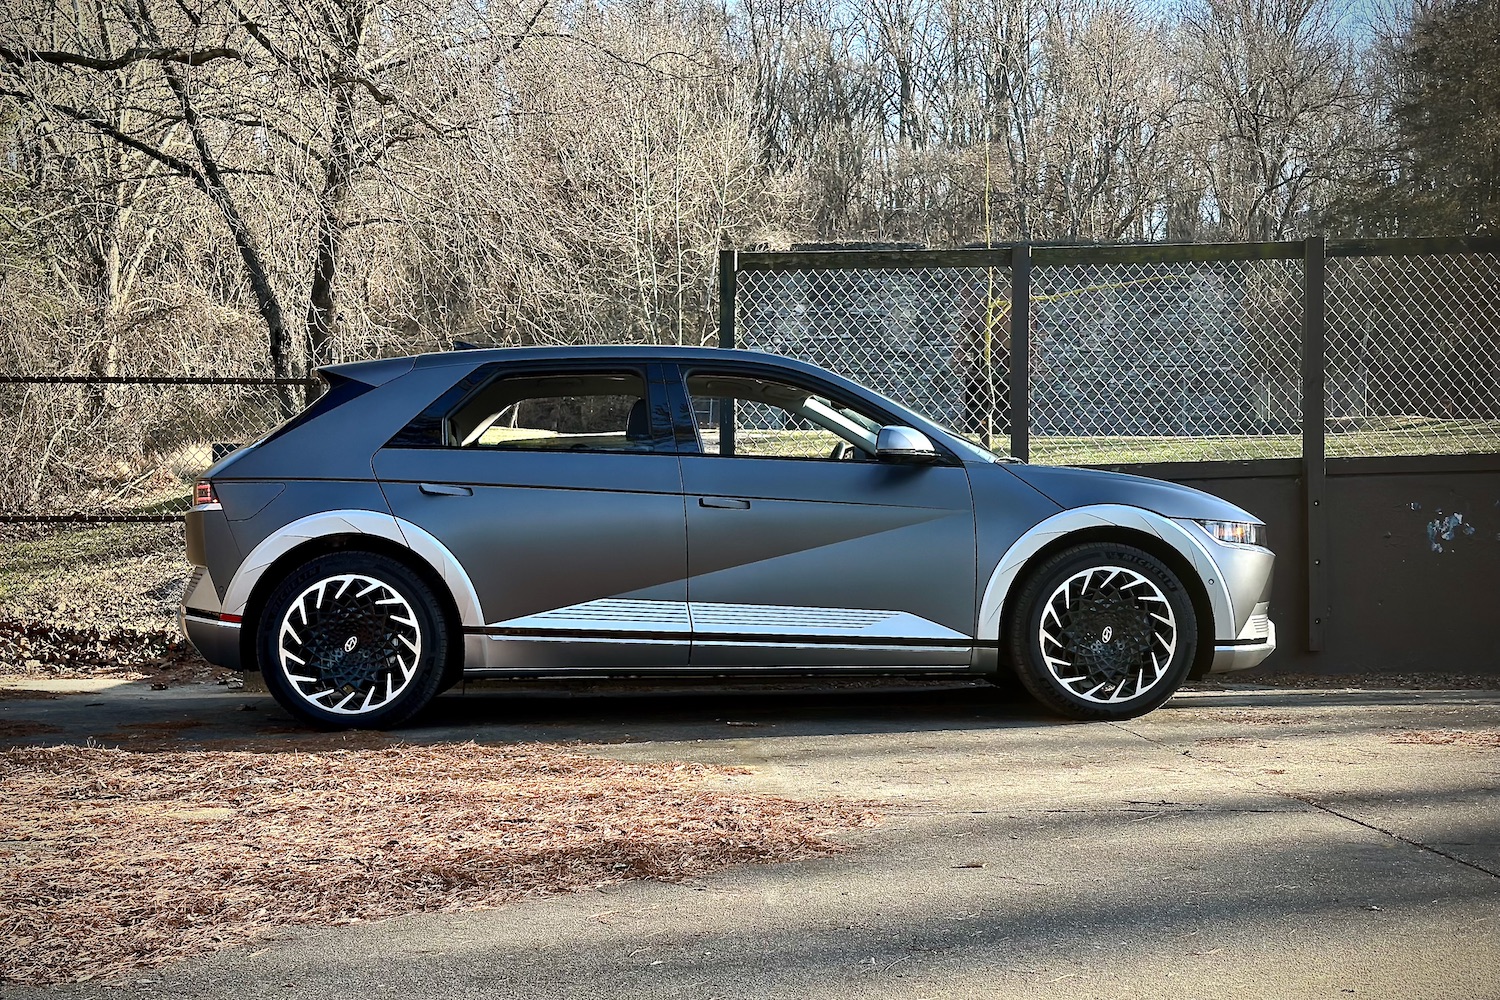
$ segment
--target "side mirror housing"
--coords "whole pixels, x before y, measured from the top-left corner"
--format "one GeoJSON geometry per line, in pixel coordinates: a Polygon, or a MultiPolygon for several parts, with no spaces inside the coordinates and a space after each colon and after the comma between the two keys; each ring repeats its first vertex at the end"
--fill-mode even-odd
{"type": "Polygon", "coordinates": [[[881,428],[877,434],[876,459],[883,462],[918,464],[935,462],[941,457],[932,441],[924,434],[912,428],[898,425],[889,425],[881,428]]]}

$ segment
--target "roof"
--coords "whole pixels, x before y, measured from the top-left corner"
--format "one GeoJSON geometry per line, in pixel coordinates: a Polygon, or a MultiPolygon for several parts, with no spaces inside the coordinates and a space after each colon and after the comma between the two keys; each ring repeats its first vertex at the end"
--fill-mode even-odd
{"type": "Polygon", "coordinates": [[[322,367],[319,371],[377,385],[414,369],[464,366],[470,368],[492,363],[538,361],[619,360],[668,362],[721,362],[732,360],[773,364],[782,367],[827,376],[832,373],[801,361],[768,353],[695,346],[632,345],[624,344],[470,349],[346,363],[322,367]]]}
{"type": "Polygon", "coordinates": [[[590,359],[639,359],[664,361],[736,359],[740,360],[800,364],[789,359],[761,352],[733,350],[712,347],[630,344],[531,347],[485,348],[418,355],[415,359],[415,367],[422,368],[461,364],[518,361],[590,359]]]}

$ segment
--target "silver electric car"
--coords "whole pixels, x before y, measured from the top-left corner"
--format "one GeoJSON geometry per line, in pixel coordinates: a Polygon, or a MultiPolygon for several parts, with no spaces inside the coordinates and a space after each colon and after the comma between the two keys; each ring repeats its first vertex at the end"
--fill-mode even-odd
{"type": "Polygon", "coordinates": [[[323,726],[395,727],[463,677],[811,674],[1014,675],[1047,708],[1074,719],[1121,719],[1156,709],[1189,677],[1255,665],[1276,647],[1267,607],[1273,560],[1262,522],[1226,501],[1174,484],[1096,471],[1030,466],[998,456],[870,390],[814,366],[764,354],[714,349],[602,347],[462,351],[334,366],[321,371],[328,390],[302,414],[215,465],[198,484],[186,531],[192,573],[181,608],[184,633],[212,664],[262,672],[270,692],[296,717],[323,726]]]}

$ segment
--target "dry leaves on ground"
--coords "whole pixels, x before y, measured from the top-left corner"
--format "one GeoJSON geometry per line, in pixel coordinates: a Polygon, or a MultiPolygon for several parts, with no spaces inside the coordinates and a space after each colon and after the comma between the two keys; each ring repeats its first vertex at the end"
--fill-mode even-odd
{"type": "Polygon", "coordinates": [[[1383,672],[1377,671],[1335,674],[1315,674],[1256,669],[1244,673],[1213,675],[1197,683],[1208,689],[1233,689],[1237,686],[1249,685],[1297,689],[1414,690],[1500,690],[1500,673],[1463,673],[1432,671],[1383,672]]]}
{"type": "Polygon", "coordinates": [[[874,822],[865,805],[787,800],[714,789],[730,771],[689,764],[632,764],[539,746],[492,748],[464,744],[313,752],[136,752],[89,747],[16,748],[0,754],[0,981],[43,983],[113,976],[252,938],[285,925],[342,923],[406,913],[491,906],[520,897],[641,878],[677,879],[744,862],[772,862],[834,853],[831,832],[874,822]]]}
{"type": "Polygon", "coordinates": [[[1486,748],[1500,748],[1500,731],[1428,730],[1430,731],[1411,731],[1394,734],[1389,741],[1398,744],[1457,745],[1486,748]]]}
{"type": "Polygon", "coordinates": [[[206,679],[216,672],[185,642],[171,630],[73,625],[0,614],[0,675],[65,679],[109,677],[136,679],[147,676],[177,683],[206,679]]]}

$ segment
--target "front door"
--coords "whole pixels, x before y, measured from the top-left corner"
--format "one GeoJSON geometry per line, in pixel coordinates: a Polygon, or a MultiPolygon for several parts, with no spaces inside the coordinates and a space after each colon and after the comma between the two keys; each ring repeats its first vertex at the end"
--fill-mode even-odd
{"type": "Polygon", "coordinates": [[[688,662],[685,515],[672,427],[658,366],[602,365],[588,369],[517,368],[514,364],[479,369],[448,395],[453,400],[444,412],[424,414],[416,434],[400,436],[374,456],[375,471],[394,514],[432,534],[452,551],[473,581],[487,625],[468,640],[468,666],[519,669],[634,666],[679,668],[688,662]]]}
{"type": "Polygon", "coordinates": [[[918,466],[881,463],[874,458],[876,435],[888,418],[870,404],[840,397],[834,388],[751,365],[684,365],[685,387],[699,440],[698,453],[681,455],[688,533],[688,595],[693,631],[692,665],[952,669],[970,664],[974,631],[976,572],[974,516],[967,473],[960,463],[918,466]]]}

